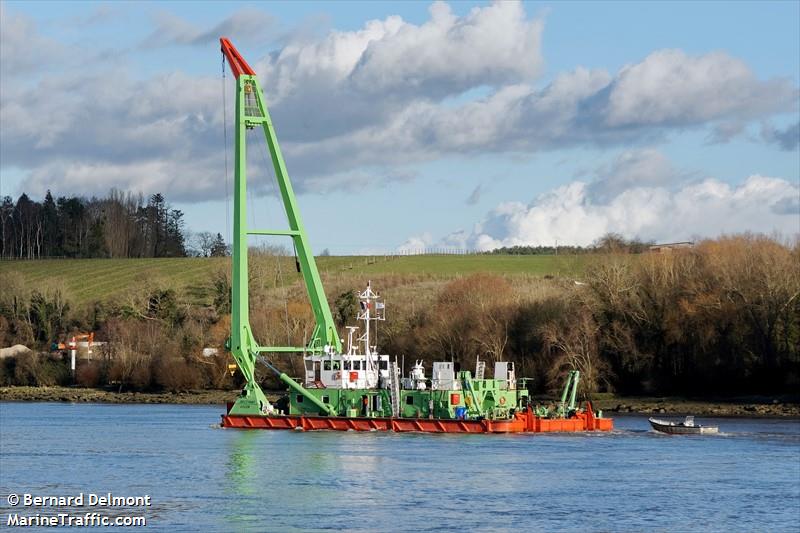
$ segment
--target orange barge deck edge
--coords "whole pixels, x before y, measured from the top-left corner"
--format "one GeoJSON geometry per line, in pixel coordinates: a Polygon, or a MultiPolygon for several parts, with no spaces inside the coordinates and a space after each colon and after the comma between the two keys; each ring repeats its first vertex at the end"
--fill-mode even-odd
{"type": "Polygon", "coordinates": [[[529,410],[516,414],[515,418],[510,420],[477,420],[394,418],[333,417],[323,416],[285,415],[256,416],[252,415],[233,415],[227,414],[222,416],[222,428],[292,430],[378,431],[442,433],[533,433],[556,432],[609,431],[613,430],[613,419],[595,417],[591,408],[568,419],[550,419],[537,417],[529,410]]]}

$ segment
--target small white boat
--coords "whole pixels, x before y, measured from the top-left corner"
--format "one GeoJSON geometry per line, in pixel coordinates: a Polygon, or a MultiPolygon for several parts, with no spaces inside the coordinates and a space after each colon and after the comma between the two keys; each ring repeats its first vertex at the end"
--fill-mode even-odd
{"type": "Polygon", "coordinates": [[[715,426],[704,426],[694,423],[694,416],[687,416],[683,422],[678,422],[666,421],[653,418],[649,418],[650,425],[657,431],[669,434],[715,434],[719,432],[719,428],[715,426]]]}

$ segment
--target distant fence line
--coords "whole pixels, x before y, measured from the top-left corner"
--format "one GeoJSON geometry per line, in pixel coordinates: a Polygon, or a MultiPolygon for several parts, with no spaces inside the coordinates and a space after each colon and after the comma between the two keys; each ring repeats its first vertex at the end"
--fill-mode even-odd
{"type": "Polygon", "coordinates": [[[427,255],[476,255],[484,253],[473,249],[468,249],[448,247],[433,247],[429,248],[407,249],[387,254],[385,255],[400,255],[404,256],[427,255]]]}
{"type": "MultiPolygon", "coordinates": [[[[402,256],[447,255],[459,256],[470,255],[479,255],[487,253],[471,249],[467,249],[448,247],[427,247],[423,248],[383,251],[384,252],[374,251],[365,253],[337,254],[319,254],[315,257],[338,256],[347,256],[382,257],[390,258],[402,256]]],[[[9,262],[18,261],[39,261],[67,259],[88,259],[63,256],[16,257],[0,257],[0,261],[5,261],[9,262]]],[[[184,257],[149,257],[145,258],[135,257],[119,257],[113,258],[107,257],[93,259],[166,259],[197,258],[197,256],[188,256],[184,257]]],[[[267,255],[274,255],[290,257],[292,255],[287,252],[283,253],[270,253],[267,255]]],[[[253,247],[250,251],[261,251],[257,247],[253,247]]]]}

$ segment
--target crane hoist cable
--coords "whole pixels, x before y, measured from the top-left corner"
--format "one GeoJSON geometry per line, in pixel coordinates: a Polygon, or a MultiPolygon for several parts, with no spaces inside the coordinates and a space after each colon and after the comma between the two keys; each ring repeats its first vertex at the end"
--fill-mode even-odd
{"type": "MultiPolygon", "coordinates": [[[[255,209],[251,209],[248,207],[254,206],[254,199],[253,201],[254,194],[251,186],[246,189],[246,203],[248,208],[246,209],[249,220],[250,227],[256,227],[255,214],[255,209]]],[[[248,140],[254,138],[257,132],[253,130],[255,129],[245,129],[245,135],[248,140]]],[[[249,244],[247,248],[249,251],[249,244]]]]}
{"type": "MultiPolygon", "coordinates": [[[[276,249],[275,255],[276,263],[277,279],[282,289],[283,294],[285,317],[285,327],[287,338],[287,345],[291,345],[291,335],[289,319],[288,298],[288,289],[283,278],[281,264],[280,262],[281,256],[276,249]]],[[[276,291],[278,283],[276,282],[276,291]]]]}
{"type": "Polygon", "coordinates": [[[259,152],[261,156],[264,167],[265,178],[269,186],[269,198],[274,201],[280,203],[280,195],[275,182],[276,178],[272,169],[272,165],[270,164],[266,146],[262,143],[256,143],[259,147],[259,152]]]}
{"type": "MultiPolygon", "coordinates": [[[[282,288],[284,304],[285,326],[287,338],[287,344],[291,345],[291,333],[288,303],[288,288],[282,273],[280,248],[276,247],[274,251],[276,262],[276,277],[279,281],[276,286],[279,284],[282,288]]],[[[279,193],[275,181],[274,171],[270,171],[266,146],[262,143],[255,143],[260,147],[259,152],[260,153],[264,164],[266,179],[269,185],[269,195],[277,201],[280,201],[279,193]]],[[[293,242],[293,246],[298,272],[300,272],[295,243],[293,242]]]]}
{"type": "Polygon", "coordinates": [[[226,241],[231,244],[231,231],[230,226],[231,222],[230,211],[230,187],[229,168],[228,155],[227,114],[226,81],[225,66],[226,60],[223,52],[221,65],[222,69],[222,83],[223,115],[223,134],[224,150],[225,172],[225,183],[226,235],[226,241]]]}

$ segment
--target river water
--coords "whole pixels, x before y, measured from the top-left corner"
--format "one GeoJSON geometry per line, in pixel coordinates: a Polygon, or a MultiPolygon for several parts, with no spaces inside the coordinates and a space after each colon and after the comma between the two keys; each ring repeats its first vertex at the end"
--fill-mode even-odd
{"type": "Polygon", "coordinates": [[[231,430],[218,428],[222,407],[208,406],[0,403],[0,530],[5,529],[9,512],[53,514],[53,508],[9,507],[7,495],[64,496],[112,493],[116,496],[151,496],[151,506],[113,509],[117,513],[144,514],[148,530],[257,531],[334,530],[363,531],[488,530],[497,531],[800,531],[800,421],[740,419],[702,419],[701,423],[719,425],[722,435],[679,437],[654,433],[643,416],[617,417],[615,431],[609,434],[489,435],[444,435],[231,430]]]}

